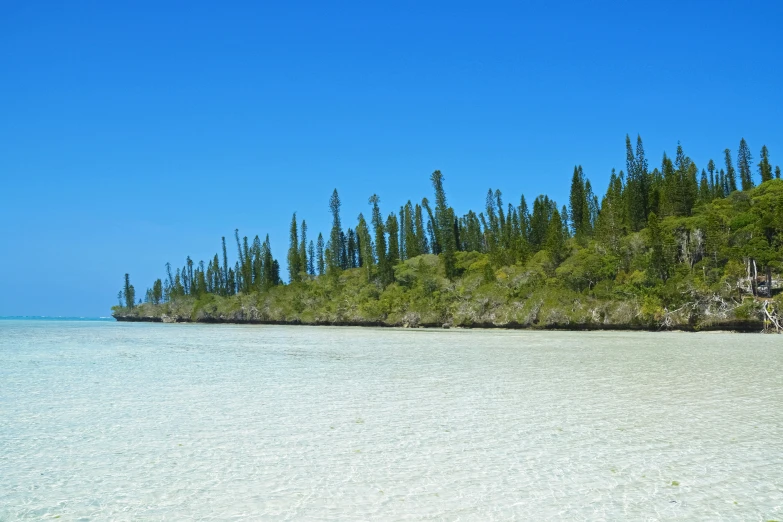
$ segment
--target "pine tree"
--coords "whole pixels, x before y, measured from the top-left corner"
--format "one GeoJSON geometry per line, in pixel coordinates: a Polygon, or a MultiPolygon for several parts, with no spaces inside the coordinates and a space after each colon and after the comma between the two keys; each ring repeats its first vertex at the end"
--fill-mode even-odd
{"type": "Polygon", "coordinates": [[[566,257],[564,229],[560,214],[556,208],[552,213],[546,233],[545,248],[550,254],[554,262],[558,264],[566,257]]]}
{"type": "Polygon", "coordinates": [[[749,148],[744,138],[742,138],[740,144],[738,152],[738,165],[743,191],[752,189],[754,185],[752,178],[751,168],[752,156],[749,148]]]}
{"type": "Polygon", "coordinates": [[[264,272],[265,264],[264,266],[265,258],[262,243],[258,235],[256,235],[249,253],[249,260],[247,264],[251,267],[250,272],[250,276],[248,285],[250,290],[255,289],[256,291],[265,287],[266,280],[264,272]]]}
{"type": "Polygon", "coordinates": [[[520,195],[520,205],[518,208],[518,212],[520,223],[520,233],[523,239],[526,243],[529,242],[530,234],[530,216],[529,211],[524,195],[520,195]]]}
{"type": "Polygon", "coordinates": [[[455,251],[463,251],[459,219],[454,214],[453,209],[450,208],[450,212],[453,217],[452,224],[452,228],[454,237],[455,251]]]}
{"type": "MultiPolygon", "coordinates": [[[[659,213],[661,208],[661,203],[663,199],[664,182],[663,181],[663,173],[656,167],[649,175],[650,182],[648,207],[650,212],[654,212],[659,213]]],[[[622,182],[623,171],[620,171],[620,177],[622,182]]]]}
{"type": "Polygon", "coordinates": [[[436,225],[435,217],[430,206],[427,198],[424,197],[421,204],[424,210],[426,210],[428,218],[426,227],[427,235],[429,239],[430,253],[435,254],[440,254],[441,250],[438,238],[438,231],[436,225]]]}
{"type": "Polygon", "coordinates": [[[728,148],[724,150],[724,157],[726,169],[725,172],[725,177],[727,189],[726,195],[730,194],[738,189],[735,170],[732,164],[731,153],[728,148]]]}
{"type": "Polygon", "coordinates": [[[267,234],[263,243],[260,248],[260,257],[262,261],[260,264],[262,268],[261,278],[261,284],[265,289],[278,284],[279,278],[279,266],[272,256],[272,253],[269,235],[267,234]]]}
{"type": "Polygon", "coordinates": [[[363,215],[360,213],[358,217],[358,221],[356,229],[357,240],[358,262],[360,267],[364,268],[368,281],[372,278],[373,268],[375,264],[375,260],[373,252],[373,246],[368,226],[363,215]]]}
{"type": "Polygon", "coordinates": [[[167,274],[167,283],[168,287],[173,289],[174,287],[174,280],[172,276],[171,267],[171,265],[168,261],[165,265],[166,270],[167,274]]]}
{"type": "Polygon", "coordinates": [[[594,203],[594,197],[590,183],[585,177],[581,166],[574,166],[574,171],[572,179],[568,215],[561,211],[561,218],[565,222],[570,221],[570,228],[574,236],[578,241],[583,242],[592,234],[593,221],[597,211],[597,203],[594,203]]]}
{"type": "Polygon", "coordinates": [[[502,192],[497,188],[494,193],[498,216],[496,233],[501,249],[505,250],[508,246],[507,242],[506,231],[507,220],[503,209],[502,192]]]}
{"type": "MultiPolygon", "coordinates": [[[[571,218],[570,223],[573,235],[579,240],[583,239],[584,233],[582,219],[584,212],[584,207],[586,203],[584,191],[585,192],[584,180],[577,166],[574,166],[569,199],[570,213],[571,218]]],[[[567,217],[564,221],[568,222],[567,217]]]]}
{"type": "Polygon", "coordinates": [[[715,176],[716,168],[714,161],[710,159],[707,166],[707,171],[709,172],[709,176],[710,198],[711,200],[722,196],[722,189],[718,185],[718,181],[715,176]]]}
{"type": "Polygon", "coordinates": [[[452,279],[456,276],[456,241],[453,230],[454,215],[453,210],[447,204],[446,196],[443,184],[444,177],[439,170],[435,170],[430,177],[435,193],[436,208],[435,213],[435,221],[433,226],[438,243],[443,254],[445,272],[447,278],[452,279]]]}
{"type": "Polygon", "coordinates": [[[427,238],[427,231],[423,218],[422,205],[416,204],[414,213],[415,225],[415,231],[417,247],[417,251],[419,255],[423,254],[432,253],[427,238]]]}
{"type": "Polygon", "coordinates": [[[467,215],[462,219],[461,234],[462,245],[463,250],[467,251],[484,252],[483,241],[483,237],[480,223],[477,216],[473,211],[469,211],[467,215]]]}
{"type": "Polygon", "coordinates": [[[319,276],[324,275],[325,271],[324,246],[324,242],[323,237],[321,233],[319,233],[317,244],[317,267],[319,276]]]}
{"type": "Polygon", "coordinates": [[[228,278],[228,295],[235,295],[237,292],[237,288],[236,277],[237,271],[230,268],[228,278]]]}
{"type": "Polygon", "coordinates": [[[188,275],[188,268],[186,263],[181,270],[181,275],[182,295],[188,295],[190,292],[190,283],[188,275]]]}
{"type": "Polygon", "coordinates": [[[172,296],[177,297],[185,295],[185,292],[183,284],[183,279],[181,269],[177,268],[175,277],[174,278],[174,285],[172,289],[172,296]]]}
{"type": "Polygon", "coordinates": [[[310,239],[308,247],[308,258],[307,265],[308,273],[312,276],[316,276],[316,260],[314,242],[310,239]]]}
{"type": "Polygon", "coordinates": [[[781,175],[781,170],[780,166],[776,166],[775,169],[775,177],[776,179],[780,179],[781,175]]]}
{"type": "Polygon", "coordinates": [[[666,204],[664,205],[665,215],[681,216],[686,215],[686,211],[688,196],[687,171],[687,161],[681,144],[678,142],[674,164],[664,153],[664,163],[662,167],[664,174],[664,197],[666,204]]]}
{"type": "Polygon", "coordinates": [[[223,295],[230,295],[229,290],[229,283],[228,272],[229,270],[228,265],[226,245],[225,236],[222,236],[222,244],[223,266],[223,295]]]}
{"type": "Polygon", "coordinates": [[[556,206],[546,195],[540,195],[534,200],[533,209],[530,221],[530,244],[534,251],[537,251],[544,247],[552,213],[556,206]]]}
{"type": "Polygon", "coordinates": [[[134,308],[135,300],[135,291],[133,285],[130,284],[129,276],[130,275],[126,273],[124,277],[124,283],[123,294],[125,301],[125,307],[129,309],[134,308]]]}
{"type": "Polygon", "coordinates": [[[407,251],[406,244],[405,219],[406,209],[404,205],[400,207],[399,211],[398,226],[398,232],[399,258],[401,262],[407,259],[406,254],[407,251]]]}
{"type": "Polygon", "coordinates": [[[332,226],[329,241],[331,245],[330,254],[326,260],[326,266],[327,272],[334,271],[340,267],[340,251],[341,241],[340,234],[342,230],[341,225],[340,215],[339,215],[341,204],[337,190],[335,188],[330,199],[329,204],[330,210],[332,214],[332,226]]]}
{"type": "Polygon", "coordinates": [[[629,225],[634,232],[640,230],[645,226],[648,209],[649,188],[648,183],[647,162],[644,156],[644,152],[640,136],[637,139],[637,151],[635,155],[629,137],[627,134],[626,139],[626,154],[627,174],[626,193],[627,191],[626,203],[628,206],[628,221],[629,225]]]}
{"type": "Polygon", "coordinates": [[[413,206],[409,199],[404,208],[404,215],[401,223],[402,233],[405,238],[405,246],[404,251],[405,259],[409,259],[417,256],[421,254],[419,249],[420,245],[416,234],[414,225],[413,206]]]}
{"type": "Polygon", "coordinates": [[[616,174],[613,168],[610,177],[609,185],[601,204],[601,211],[598,216],[596,222],[596,235],[599,241],[608,247],[611,252],[615,254],[619,253],[619,248],[620,240],[623,234],[623,204],[622,197],[623,191],[622,178],[616,174]]]}
{"type": "Polygon", "coordinates": [[[675,215],[682,216],[686,216],[690,215],[699,195],[699,183],[697,179],[697,168],[688,156],[686,156],[681,145],[678,142],[677,152],[675,163],[676,168],[675,175],[675,181],[674,203],[675,215]]]}
{"type": "Polygon", "coordinates": [[[237,243],[239,263],[239,267],[235,275],[237,279],[237,291],[245,293],[249,292],[252,286],[254,269],[253,264],[253,256],[248,244],[248,237],[244,236],[241,245],[238,234],[238,229],[235,229],[235,238],[237,243]]]}
{"type": "Polygon", "coordinates": [[[652,181],[648,166],[648,162],[645,156],[645,153],[641,136],[637,134],[636,152],[635,165],[640,182],[641,197],[642,201],[642,206],[645,212],[649,212],[650,206],[650,196],[652,181]]]}
{"type": "Polygon", "coordinates": [[[207,285],[205,275],[205,266],[203,260],[199,262],[199,268],[197,272],[196,281],[196,289],[195,294],[200,295],[204,294],[207,290],[207,285]]]}
{"type": "Polygon", "coordinates": [[[282,284],[282,280],[280,276],[280,266],[277,260],[273,258],[272,263],[273,270],[272,268],[273,284],[278,285],[282,284]]]}
{"type": "Polygon", "coordinates": [[[290,282],[295,282],[300,280],[300,274],[301,270],[300,261],[299,242],[296,213],[294,212],[290,225],[289,236],[288,264],[289,276],[290,282]]]}
{"type": "Polygon", "coordinates": [[[347,243],[347,237],[343,231],[340,231],[339,258],[340,265],[339,265],[342,270],[345,270],[349,268],[348,262],[347,243]]]}
{"type": "Polygon", "coordinates": [[[374,193],[369,199],[369,202],[372,206],[372,223],[375,235],[375,258],[377,259],[378,271],[378,275],[383,285],[390,283],[393,278],[393,272],[388,258],[386,238],[386,232],[379,206],[380,198],[374,193]]]}
{"type": "Polygon", "coordinates": [[[772,167],[769,161],[769,153],[766,145],[763,145],[761,150],[760,159],[758,166],[761,182],[763,183],[772,179],[772,167]]]}
{"type": "Polygon", "coordinates": [[[299,268],[302,274],[306,274],[310,273],[308,262],[307,249],[307,226],[305,220],[302,220],[301,225],[301,238],[298,251],[299,259],[299,268]]]}
{"type": "MultiPolygon", "coordinates": [[[[518,209],[511,204],[508,204],[508,215],[510,216],[511,228],[511,234],[512,238],[511,243],[511,249],[510,262],[513,263],[526,260],[528,254],[527,241],[525,235],[523,234],[518,209]]],[[[475,225],[478,225],[477,220],[475,225]]]]}
{"type": "Polygon", "coordinates": [[[392,266],[396,265],[400,260],[399,233],[399,226],[397,217],[393,212],[387,217],[386,224],[386,229],[389,235],[388,250],[388,263],[392,266]]]}
{"type": "Polygon", "coordinates": [[[561,219],[561,223],[563,228],[563,237],[567,240],[570,236],[570,229],[568,221],[568,211],[567,206],[563,205],[560,212],[561,219]]]}
{"type": "Polygon", "coordinates": [[[355,268],[358,266],[357,261],[357,247],[356,234],[350,227],[348,230],[348,243],[347,241],[348,260],[349,268],[355,268]]]}
{"type": "Polygon", "coordinates": [[[194,263],[192,259],[191,259],[189,255],[186,259],[186,265],[188,277],[188,284],[186,285],[187,293],[191,296],[194,292],[195,285],[194,272],[194,263]]]}
{"type": "Polygon", "coordinates": [[[650,263],[650,267],[654,277],[658,277],[665,281],[667,280],[670,274],[670,268],[667,256],[665,254],[663,236],[660,226],[658,217],[652,212],[648,219],[648,229],[650,237],[651,252],[650,263]]]}
{"type": "Polygon", "coordinates": [[[706,170],[702,169],[700,181],[699,186],[699,202],[703,204],[710,202],[711,198],[710,184],[708,180],[706,170]]]}
{"type": "Polygon", "coordinates": [[[600,208],[599,202],[597,197],[593,192],[591,184],[589,179],[585,177],[585,205],[582,219],[585,232],[588,236],[592,236],[595,224],[600,208]]]}

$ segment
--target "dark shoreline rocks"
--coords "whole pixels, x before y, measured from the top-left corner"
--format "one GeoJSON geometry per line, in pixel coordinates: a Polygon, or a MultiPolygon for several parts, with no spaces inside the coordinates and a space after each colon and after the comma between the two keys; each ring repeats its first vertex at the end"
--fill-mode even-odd
{"type": "Polygon", "coordinates": [[[415,326],[387,323],[380,321],[320,321],[304,322],[297,320],[288,321],[282,320],[247,319],[215,317],[200,317],[197,321],[187,317],[155,316],[147,316],[112,314],[116,321],[123,322],[184,323],[219,324],[261,325],[318,326],[411,328],[440,329],[482,329],[579,331],[642,331],[655,332],[670,331],[699,332],[716,331],[742,333],[761,333],[765,328],[762,320],[733,320],[702,325],[682,324],[665,328],[655,325],[638,323],[630,324],[582,323],[554,324],[522,324],[514,322],[500,324],[485,322],[468,324],[420,323],[415,326]]]}

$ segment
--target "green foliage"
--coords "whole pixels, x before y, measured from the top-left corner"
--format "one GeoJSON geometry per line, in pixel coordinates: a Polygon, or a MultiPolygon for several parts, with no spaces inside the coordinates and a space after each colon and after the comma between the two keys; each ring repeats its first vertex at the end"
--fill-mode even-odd
{"type": "Polygon", "coordinates": [[[288,262],[289,280],[293,282],[300,280],[300,272],[302,271],[299,240],[298,235],[296,213],[294,213],[290,225],[290,240],[288,254],[288,262]]]}
{"type": "Polygon", "coordinates": [[[619,259],[611,254],[601,253],[593,247],[579,248],[556,269],[556,275],[569,287],[577,291],[591,290],[599,281],[614,279],[619,269],[619,259]]]}
{"type": "Polygon", "coordinates": [[[547,231],[545,244],[546,250],[550,253],[556,265],[566,258],[566,250],[564,226],[561,220],[560,213],[556,208],[552,214],[547,231]]]}
{"type": "Polygon", "coordinates": [[[231,268],[223,236],[222,253],[197,263],[188,256],[180,269],[166,263],[165,278],[155,280],[139,305],[127,273],[114,311],[118,316],[174,318],[180,320],[277,321],[406,325],[522,325],[540,327],[592,324],[650,327],[663,324],[713,325],[717,322],[759,318],[761,298],[781,309],[778,283],[783,266],[783,181],[773,177],[767,146],[762,147],[758,168],[762,183],[755,188],[750,178],[751,156],[743,139],[737,159],[743,190],[738,190],[729,149],[724,150],[725,170],[719,170],[711,159],[701,172],[679,144],[673,160],[664,154],[660,169],[649,170],[640,136],[634,149],[626,137],[626,174],[613,170],[600,204],[580,166],[574,167],[568,205],[561,208],[546,195],[537,196],[530,212],[523,195],[518,206],[504,204],[502,191],[489,189],[483,212],[458,215],[448,205],[441,171],[433,171],[434,209],[426,198],[416,205],[409,201],[383,220],[377,194],[370,197],[371,223],[360,214],[354,227],[343,231],[337,190],[328,201],[333,223],[327,241],[320,232],[315,243],[307,238],[307,224],[292,215],[287,256],[288,286],[281,282],[279,262],[273,257],[269,236],[241,237],[235,229],[236,261],[231,268]]]}
{"type": "Polygon", "coordinates": [[[740,172],[740,176],[742,189],[744,191],[750,190],[755,185],[752,179],[751,166],[752,156],[749,148],[744,138],[742,138],[740,142],[738,153],[738,167],[740,172]]]}
{"type": "Polygon", "coordinates": [[[764,146],[763,144],[760,155],[761,158],[758,167],[760,177],[762,183],[772,180],[772,167],[769,161],[769,152],[765,144],[764,146]]]}
{"type": "MultiPolygon", "coordinates": [[[[326,271],[331,273],[341,268],[340,255],[342,242],[341,237],[342,229],[340,215],[341,202],[337,191],[335,188],[329,200],[329,206],[332,217],[332,226],[325,254],[326,271]]],[[[319,269],[319,273],[323,272],[319,269]]]]}

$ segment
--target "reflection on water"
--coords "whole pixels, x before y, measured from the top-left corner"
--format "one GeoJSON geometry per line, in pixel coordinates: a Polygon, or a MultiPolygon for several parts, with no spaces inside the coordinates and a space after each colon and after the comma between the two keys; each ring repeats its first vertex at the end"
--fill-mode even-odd
{"type": "Polygon", "coordinates": [[[105,519],[160,518],[370,519],[555,520],[783,520],[783,346],[779,337],[724,334],[455,331],[414,331],[374,329],[2,321],[0,325],[0,519],[57,517],[105,519]]]}

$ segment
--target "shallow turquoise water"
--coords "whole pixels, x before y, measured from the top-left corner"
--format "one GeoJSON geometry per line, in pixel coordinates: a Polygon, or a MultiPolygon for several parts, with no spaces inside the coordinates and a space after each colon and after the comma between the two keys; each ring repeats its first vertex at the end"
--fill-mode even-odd
{"type": "Polygon", "coordinates": [[[245,519],[646,520],[783,520],[783,341],[775,335],[527,332],[141,324],[0,320],[0,519],[38,518],[85,519],[245,519]]]}

